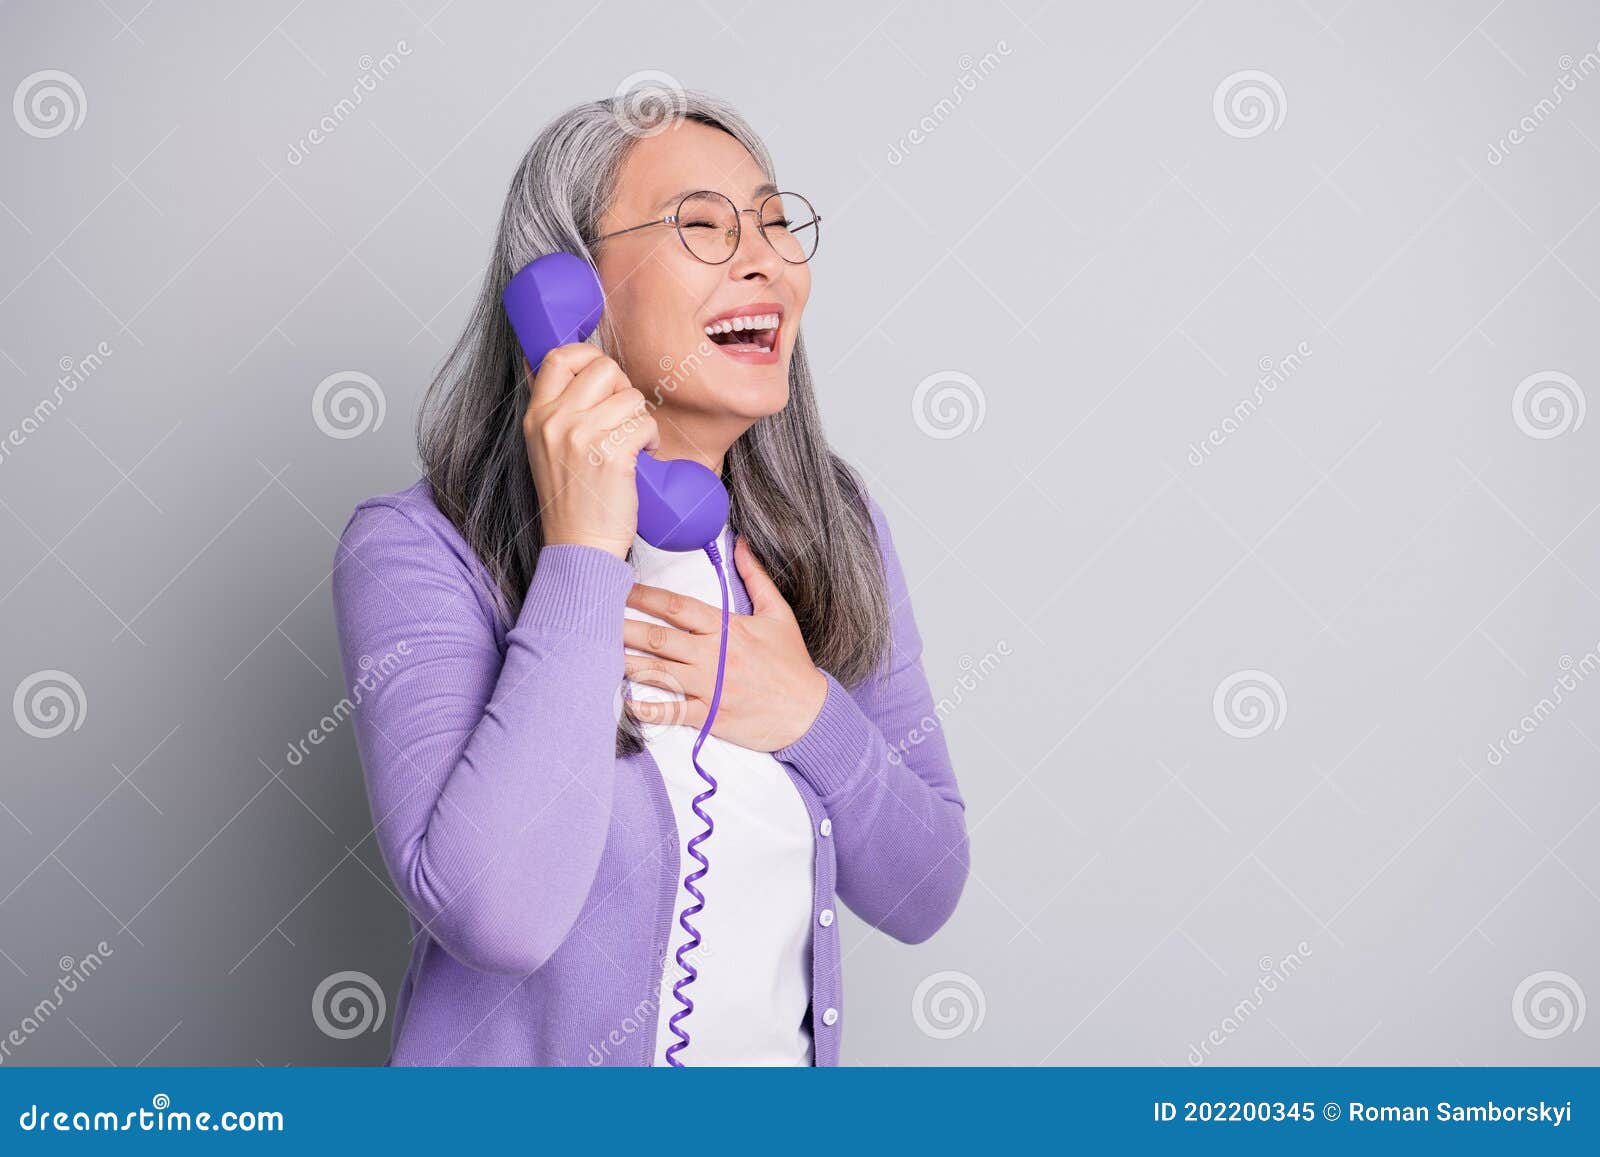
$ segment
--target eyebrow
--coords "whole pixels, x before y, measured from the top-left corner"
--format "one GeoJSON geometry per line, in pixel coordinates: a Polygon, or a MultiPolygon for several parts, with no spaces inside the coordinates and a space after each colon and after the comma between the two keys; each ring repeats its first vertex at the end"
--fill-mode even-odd
{"type": "MultiPolygon", "coordinates": [[[[654,206],[655,210],[660,211],[677,204],[687,195],[694,192],[707,191],[700,189],[685,189],[664,198],[654,206]]],[[[757,186],[752,192],[752,198],[759,200],[770,194],[780,192],[776,185],[769,182],[757,186]]]]}

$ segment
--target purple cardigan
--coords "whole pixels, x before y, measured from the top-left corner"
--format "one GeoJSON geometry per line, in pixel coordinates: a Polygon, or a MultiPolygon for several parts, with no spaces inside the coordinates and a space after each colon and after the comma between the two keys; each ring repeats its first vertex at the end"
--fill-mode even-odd
{"type": "MultiPolygon", "coordinates": [[[[543,547],[520,614],[508,631],[499,623],[487,572],[420,480],[403,491],[362,501],[353,512],[336,550],[332,589],[343,664],[378,846],[412,922],[412,953],[394,1008],[390,1065],[650,1065],[654,1054],[661,972],[680,889],[680,842],[663,780],[649,752],[617,758],[614,737],[622,685],[624,603],[635,577],[631,564],[595,547],[564,544],[543,547]]],[[[838,1065],[844,1023],[835,894],[867,922],[908,943],[934,934],[955,909],[970,866],[964,810],[925,675],[906,584],[881,508],[869,499],[885,562],[893,628],[892,656],[875,677],[848,691],[830,675],[822,711],[803,737],[772,754],[784,763],[811,817],[816,835],[811,1023],[817,1065],[838,1065]]],[[[749,597],[735,570],[732,606],[749,614],[749,597]]]]}

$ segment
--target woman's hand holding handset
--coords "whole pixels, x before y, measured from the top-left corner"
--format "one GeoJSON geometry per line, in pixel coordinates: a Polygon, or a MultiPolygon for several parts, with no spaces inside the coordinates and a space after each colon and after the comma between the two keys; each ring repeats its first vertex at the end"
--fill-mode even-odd
{"type": "Polygon", "coordinates": [[[530,383],[530,399],[522,422],[529,464],[540,504],[544,543],[593,545],[625,560],[637,531],[638,503],[635,468],[638,452],[659,447],[658,427],[643,394],[633,387],[617,362],[590,343],[580,342],[559,346],[549,352],[536,372],[523,361],[530,383]]]}

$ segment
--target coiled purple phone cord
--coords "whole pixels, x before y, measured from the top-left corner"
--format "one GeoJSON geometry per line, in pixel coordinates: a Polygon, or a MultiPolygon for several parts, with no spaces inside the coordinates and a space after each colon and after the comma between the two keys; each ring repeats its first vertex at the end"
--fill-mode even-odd
{"type": "Polygon", "coordinates": [[[699,763],[699,754],[716,718],[725,672],[729,626],[729,590],[717,544],[715,540],[703,548],[716,570],[721,591],[722,613],[718,661],[713,692],[706,718],[693,745],[691,756],[694,769],[709,786],[692,799],[692,810],[704,823],[704,829],[687,842],[686,853],[700,865],[684,877],[683,886],[695,901],[680,912],[678,922],[690,938],[676,951],[675,958],[685,975],[674,984],[672,993],[683,1007],[669,1018],[669,1029],[679,1039],[666,1049],[665,1056],[670,1067],[685,1067],[676,1055],[690,1044],[690,1034],[678,1024],[694,1011],[694,1003],[683,991],[698,977],[698,970],[685,957],[702,943],[700,933],[689,921],[705,908],[705,897],[695,884],[709,872],[709,861],[698,847],[714,833],[714,820],[701,806],[716,794],[718,783],[699,763]]]}

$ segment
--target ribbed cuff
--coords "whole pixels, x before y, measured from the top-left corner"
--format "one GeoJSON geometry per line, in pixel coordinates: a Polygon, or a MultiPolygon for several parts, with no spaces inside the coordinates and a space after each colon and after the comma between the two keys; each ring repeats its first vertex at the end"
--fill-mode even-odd
{"type": "Polygon", "coordinates": [[[822,707],[806,732],[790,744],[772,752],[774,757],[793,766],[819,794],[826,799],[848,785],[861,770],[870,747],[875,728],[846,689],[829,672],[823,671],[827,684],[827,693],[822,707]]]}
{"type": "Polygon", "coordinates": [[[543,545],[515,629],[550,629],[583,636],[622,648],[625,603],[636,578],[632,565],[601,548],[580,544],[563,543],[543,545]]]}

